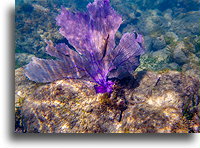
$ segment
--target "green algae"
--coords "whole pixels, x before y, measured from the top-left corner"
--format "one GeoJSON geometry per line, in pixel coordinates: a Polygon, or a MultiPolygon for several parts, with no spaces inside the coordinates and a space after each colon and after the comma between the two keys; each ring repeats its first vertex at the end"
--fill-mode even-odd
{"type": "Polygon", "coordinates": [[[167,62],[169,62],[169,59],[161,61],[158,60],[158,58],[150,56],[145,56],[141,57],[141,63],[138,69],[138,70],[143,69],[149,70],[152,71],[157,71],[161,70],[167,66],[167,62]]]}
{"type": "Polygon", "coordinates": [[[175,38],[167,36],[164,36],[164,37],[166,44],[173,48],[174,47],[177,45],[177,41],[175,41],[175,38]]]}

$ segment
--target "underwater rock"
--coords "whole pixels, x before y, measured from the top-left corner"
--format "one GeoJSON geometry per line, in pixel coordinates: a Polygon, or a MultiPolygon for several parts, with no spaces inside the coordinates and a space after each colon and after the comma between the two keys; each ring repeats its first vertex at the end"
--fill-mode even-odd
{"type": "Polygon", "coordinates": [[[177,16],[177,17],[173,19],[171,27],[171,30],[176,33],[179,37],[180,38],[188,37],[189,36],[194,35],[198,35],[200,34],[199,25],[200,12],[198,11],[193,11],[186,13],[182,13],[177,16]]]}
{"type": "Polygon", "coordinates": [[[167,9],[173,9],[171,10],[177,9],[181,7],[183,9],[180,9],[184,12],[195,10],[199,10],[200,5],[200,1],[198,0],[189,0],[191,1],[183,0],[172,0],[174,1],[166,0],[156,0],[152,1],[142,0],[135,0],[134,2],[140,7],[144,9],[150,9],[148,8],[154,9],[158,9],[162,11],[166,10],[167,9]]]}
{"type": "Polygon", "coordinates": [[[15,62],[15,67],[18,68],[25,65],[29,63],[33,57],[36,57],[34,55],[26,53],[16,53],[15,56],[15,60],[16,64],[15,62]]]}
{"type": "Polygon", "coordinates": [[[200,82],[200,71],[199,64],[190,62],[191,63],[184,64],[182,67],[182,71],[193,77],[197,77],[195,78],[199,79],[200,82]]]}
{"type": "Polygon", "coordinates": [[[46,43],[45,44],[44,39],[49,40],[55,41],[62,39],[62,38],[61,34],[59,37],[58,28],[55,24],[56,23],[55,18],[55,16],[58,12],[58,10],[54,8],[54,9],[48,5],[48,7],[44,6],[44,5],[39,8],[45,7],[44,8],[44,9],[48,9],[50,10],[45,12],[39,11],[35,11],[37,10],[33,6],[29,0],[28,4],[21,4],[17,6],[16,7],[16,43],[16,52],[30,53],[39,56],[44,56],[46,43]],[[24,5],[30,5],[34,9],[30,12],[26,12],[22,11],[24,5]]]}
{"type": "Polygon", "coordinates": [[[144,36],[144,40],[145,46],[147,51],[151,51],[152,50],[152,46],[153,38],[149,36],[144,36]]]}
{"type": "Polygon", "coordinates": [[[166,32],[165,35],[165,40],[167,40],[166,43],[170,44],[174,42],[177,42],[179,38],[178,37],[174,32],[166,32]]]}
{"type": "Polygon", "coordinates": [[[165,18],[161,15],[162,13],[158,10],[148,10],[144,12],[143,13],[142,17],[140,17],[140,19],[137,25],[138,27],[138,29],[142,34],[147,35],[151,35],[152,37],[155,36],[153,37],[158,37],[158,35],[161,35],[163,31],[168,30],[170,26],[170,24],[166,18],[165,18]]]}
{"type": "Polygon", "coordinates": [[[59,80],[51,83],[43,84],[38,84],[27,79],[24,75],[24,68],[20,68],[15,71],[16,91],[15,89],[16,132],[45,133],[178,133],[199,132],[198,102],[199,104],[198,95],[199,83],[197,79],[180,72],[174,71],[164,71],[159,73],[147,71],[143,71],[135,73],[134,78],[129,78],[125,79],[117,85],[114,91],[111,95],[107,94],[96,94],[95,90],[92,83],[84,80],[68,79],[59,80]]]}
{"type": "Polygon", "coordinates": [[[173,62],[169,64],[168,65],[169,69],[174,70],[175,70],[179,69],[179,65],[177,63],[173,62]]]}
{"type": "Polygon", "coordinates": [[[167,10],[163,12],[163,14],[164,18],[168,20],[170,23],[172,20],[172,15],[173,11],[171,9],[167,9],[167,10]]]}
{"type": "Polygon", "coordinates": [[[164,47],[164,49],[156,51],[152,53],[152,57],[157,59],[158,62],[163,62],[167,63],[168,59],[169,61],[170,55],[171,53],[166,49],[164,47]]]}
{"type": "MultiPolygon", "coordinates": [[[[191,127],[192,129],[195,133],[200,133],[200,125],[199,127],[200,123],[200,103],[197,107],[196,109],[195,107],[196,111],[196,112],[193,117],[193,118],[192,122],[193,120],[192,125],[191,127]]],[[[197,99],[200,99],[200,98],[197,97],[197,99]]]]}
{"type": "Polygon", "coordinates": [[[162,49],[166,47],[166,43],[163,35],[158,37],[157,37],[153,40],[153,44],[152,47],[154,51],[162,49]]]}
{"type": "Polygon", "coordinates": [[[181,65],[187,62],[188,60],[188,56],[183,52],[186,47],[185,46],[183,42],[179,42],[177,46],[175,48],[173,52],[173,58],[175,62],[181,65]]]}
{"type": "MultiPolygon", "coordinates": [[[[140,61],[141,61],[140,66],[135,70],[138,71],[146,70],[153,71],[158,71],[166,69],[171,69],[171,66],[170,68],[169,63],[171,59],[172,54],[171,53],[169,49],[169,48],[165,47],[167,48],[164,48],[164,49],[153,52],[146,53],[145,55],[141,56],[140,61]]],[[[176,70],[178,69],[174,69],[172,70],[176,70]]]]}
{"type": "MultiPolygon", "coordinates": [[[[197,56],[200,57],[200,50],[196,52],[196,54],[197,56]]],[[[200,46],[199,46],[200,47],[200,46]]],[[[199,49],[200,49],[200,48],[199,49]]]]}

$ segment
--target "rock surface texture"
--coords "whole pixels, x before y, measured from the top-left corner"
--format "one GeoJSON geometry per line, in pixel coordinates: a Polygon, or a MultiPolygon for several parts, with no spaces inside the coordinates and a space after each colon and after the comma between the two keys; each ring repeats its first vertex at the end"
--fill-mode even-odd
{"type": "Polygon", "coordinates": [[[198,104],[199,102],[198,96],[199,84],[198,80],[187,75],[186,74],[174,71],[157,72],[144,71],[135,73],[134,78],[129,77],[119,82],[112,94],[96,94],[92,83],[87,81],[66,79],[44,84],[38,84],[27,79],[24,75],[24,68],[20,68],[15,71],[16,90],[15,95],[16,132],[45,133],[180,133],[199,132],[200,123],[199,118],[198,104]]]}

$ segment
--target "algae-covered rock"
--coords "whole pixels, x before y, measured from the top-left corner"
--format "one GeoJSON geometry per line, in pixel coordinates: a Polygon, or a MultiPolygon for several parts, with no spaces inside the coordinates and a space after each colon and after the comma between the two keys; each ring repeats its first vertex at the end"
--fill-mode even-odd
{"type": "Polygon", "coordinates": [[[190,11],[192,12],[185,13],[181,13],[173,20],[172,25],[171,27],[176,34],[181,38],[182,38],[193,35],[199,35],[200,32],[199,27],[199,22],[200,12],[198,11],[190,11]]]}
{"type": "MultiPolygon", "coordinates": [[[[174,67],[171,67],[169,64],[171,57],[171,51],[170,53],[169,48],[164,48],[164,49],[149,53],[147,53],[141,56],[140,61],[140,65],[136,70],[136,71],[140,71],[145,69],[147,70],[154,71],[158,71],[166,69],[174,69],[174,67]]],[[[178,69],[177,67],[176,71],[178,69]]]]}
{"type": "Polygon", "coordinates": [[[154,51],[162,49],[166,47],[166,43],[163,35],[159,37],[157,37],[155,38],[153,43],[152,47],[154,51]]]}
{"type": "Polygon", "coordinates": [[[20,68],[15,71],[16,87],[15,93],[16,97],[15,103],[16,119],[16,132],[47,133],[178,133],[199,132],[199,121],[198,102],[199,104],[198,95],[199,83],[197,79],[180,72],[172,71],[154,72],[144,71],[135,73],[133,77],[126,78],[118,82],[113,93],[111,94],[96,94],[92,83],[84,80],[66,79],[44,84],[38,84],[27,79],[23,74],[23,68],[20,68]]]}
{"type": "Polygon", "coordinates": [[[15,68],[18,68],[23,66],[29,63],[33,57],[36,57],[34,55],[25,53],[16,53],[15,56],[15,68]]]}
{"type": "Polygon", "coordinates": [[[184,63],[188,62],[189,58],[188,60],[188,56],[184,53],[184,50],[185,46],[183,42],[182,42],[178,43],[178,44],[175,48],[173,52],[173,58],[176,63],[180,64],[184,64],[184,63]]]}
{"type": "MultiPolygon", "coordinates": [[[[162,16],[160,11],[156,9],[157,10],[148,10],[144,12],[137,25],[140,32],[145,35],[151,35],[153,37],[159,37],[164,32],[169,29],[171,24],[169,23],[167,19],[162,16]]],[[[162,38],[161,40],[161,44],[162,46],[165,45],[165,44],[162,38]]],[[[160,41],[159,40],[155,42],[159,42],[160,45],[160,41]]],[[[159,44],[158,48],[160,46],[159,44]]]]}

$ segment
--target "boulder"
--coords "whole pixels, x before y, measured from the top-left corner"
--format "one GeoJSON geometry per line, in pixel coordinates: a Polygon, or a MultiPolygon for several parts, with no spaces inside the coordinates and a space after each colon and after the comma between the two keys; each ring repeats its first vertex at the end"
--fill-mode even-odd
{"type": "Polygon", "coordinates": [[[180,72],[174,71],[155,72],[145,71],[141,71],[136,73],[131,77],[116,82],[115,90],[110,94],[96,94],[94,88],[94,84],[85,80],[65,79],[56,81],[51,83],[41,84],[36,83],[29,80],[24,76],[24,68],[20,68],[15,71],[15,77],[16,85],[15,96],[16,132],[41,133],[180,133],[199,132],[199,126],[200,126],[198,109],[199,97],[198,93],[199,87],[199,83],[197,79],[180,72]]]}

